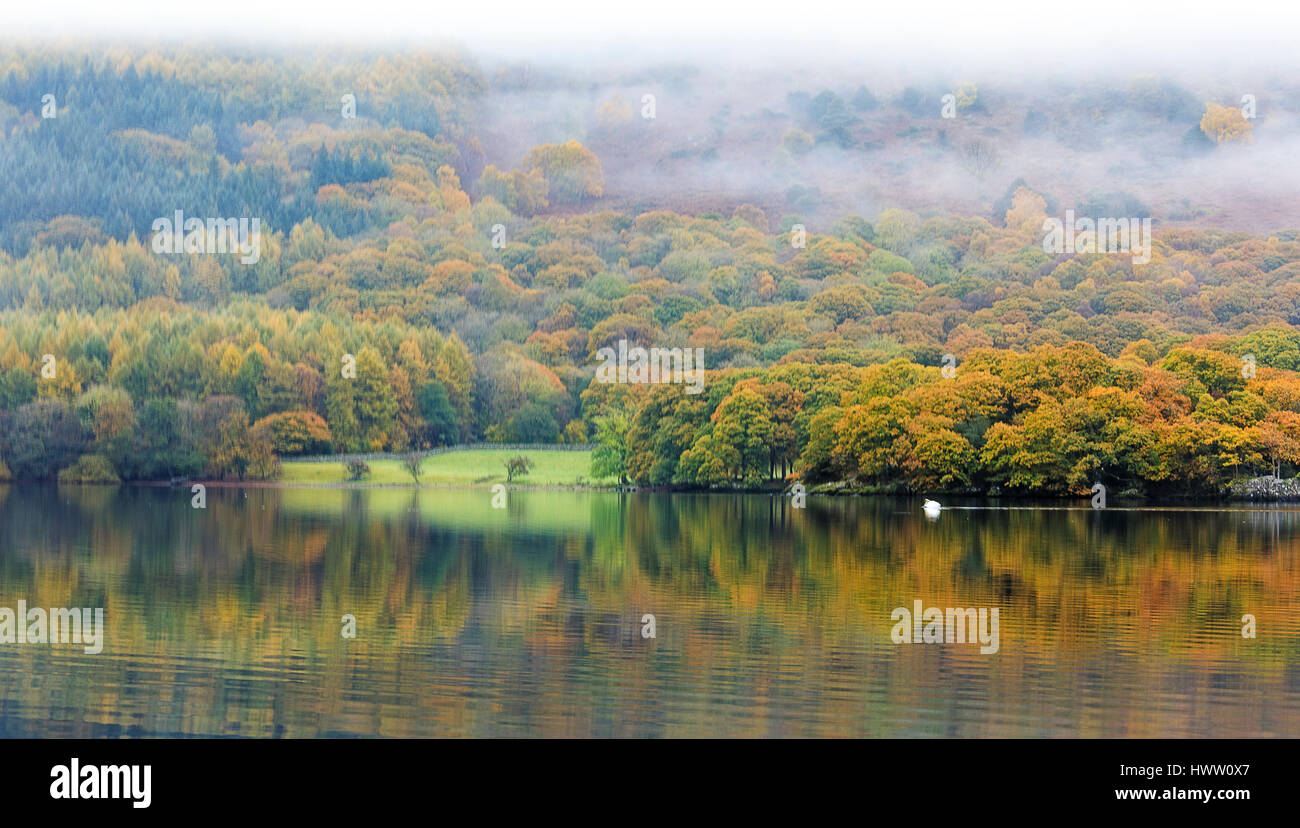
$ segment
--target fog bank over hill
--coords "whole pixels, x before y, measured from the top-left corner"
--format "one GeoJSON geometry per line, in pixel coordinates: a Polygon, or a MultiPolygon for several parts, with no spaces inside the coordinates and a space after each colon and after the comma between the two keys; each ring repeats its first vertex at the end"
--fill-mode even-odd
{"type": "Polygon", "coordinates": [[[538,143],[578,140],[598,154],[606,175],[606,201],[621,209],[662,205],[681,210],[721,210],[750,201],[770,213],[828,222],[848,212],[872,216],[897,205],[923,213],[961,212],[1001,219],[990,211],[1019,180],[1066,207],[1122,205],[1169,224],[1197,224],[1260,232],[1296,225],[1294,199],[1300,175],[1287,161],[1297,150],[1297,86],[1278,70],[1136,72],[1108,62],[1096,77],[1051,72],[1051,66],[956,69],[914,61],[906,67],[879,61],[782,65],[750,59],[733,62],[616,62],[483,60],[489,88],[483,100],[481,134],[488,163],[509,169],[538,143]],[[1255,99],[1250,141],[1216,146],[1199,126],[1209,103],[1241,110],[1248,94],[1255,99]]]}

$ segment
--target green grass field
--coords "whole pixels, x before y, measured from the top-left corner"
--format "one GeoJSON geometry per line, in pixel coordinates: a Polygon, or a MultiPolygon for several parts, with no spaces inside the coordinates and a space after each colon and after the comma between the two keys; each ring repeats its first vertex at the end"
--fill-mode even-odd
{"type": "MultiPolygon", "coordinates": [[[[533,486],[609,485],[618,482],[611,478],[592,478],[590,469],[591,455],[590,451],[477,449],[434,455],[424,459],[419,485],[436,486],[488,486],[506,481],[504,460],[521,452],[536,464],[527,476],[515,478],[514,485],[533,486]]],[[[349,482],[342,462],[298,462],[286,460],[282,463],[283,473],[278,482],[289,484],[324,484],[349,482]]],[[[399,460],[379,460],[368,462],[372,472],[358,483],[363,484],[387,484],[414,485],[412,477],[399,460]]]]}

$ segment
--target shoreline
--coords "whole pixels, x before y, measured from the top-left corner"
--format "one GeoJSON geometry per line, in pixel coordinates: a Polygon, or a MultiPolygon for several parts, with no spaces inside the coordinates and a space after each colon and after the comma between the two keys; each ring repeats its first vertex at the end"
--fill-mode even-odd
{"type": "MultiPolygon", "coordinates": [[[[234,489],[308,489],[489,491],[499,484],[508,491],[560,491],[617,494],[744,495],[787,498],[794,496],[789,487],[743,488],[701,488],[670,486],[594,485],[586,483],[534,484],[499,481],[476,483],[417,483],[346,481],[214,480],[195,478],[182,481],[144,480],[109,482],[61,482],[54,480],[23,481],[11,480],[0,481],[0,487],[33,484],[40,486],[102,488],[123,487],[188,489],[197,483],[209,488],[234,489]]],[[[805,495],[819,498],[884,498],[900,500],[916,500],[938,497],[947,498],[953,505],[944,505],[944,511],[995,509],[1054,509],[1076,511],[1120,511],[1159,507],[1205,507],[1218,505],[1261,506],[1293,504],[1300,508],[1300,494],[1264,495],[1244,491],[1240,486],[1219,495],[1148,497],[1113,497],[1106,507],[1091,507],[1089,495],[1027,495],[996,493],[920,493],[888,492],[845,487],[841,484],[825,483],[808,488],[805,495]],[[991,500],[992,505],[970,505],[991,500]]]]}

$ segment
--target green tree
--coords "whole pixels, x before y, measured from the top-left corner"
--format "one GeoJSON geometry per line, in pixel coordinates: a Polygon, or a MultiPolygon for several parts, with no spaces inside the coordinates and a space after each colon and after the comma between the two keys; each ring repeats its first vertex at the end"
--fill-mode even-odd
{"type": "Polygon", "coordinates": [[[30,371],[14,367],[0,373],[0,408],[9,410],[13,410],[35,399],[37,395],[37,384],[34,374],[30,371]]]}
{"type": "Polygon", "coordinates": [[[196,443],[197,435],[186,411],[173,398],[154,398],[146,401],[139,413],[132,447],[129,476],[141,479],[166,479],[197,474],[203,468],[203,460],[196,443]]]}
{"type": "Polygon", "coordinates": [[[530,402],[521,408],[509,421],[507,429],[510,441],[522,443],[553,443],[558,441],[559,427],[549,405],[539,402],[530,402]]]}
{"type": "Polygon", "coordinates": [[[756,487],[764,480],[770,461],[769,440],[772,430],[771,416],[765,399],[751,388],[738,388],[719,405],[713,416],[709,429],[682,455],[679,476],[683,482],[714,484],[737,482],[756,487]]]}
{"type": "Polygon", "coordinates": [[[460,426],[456,411],[452,405],[444,385],[439,382],[429,382],[421,386],[416,395],[416,400],[423,422],[423,438],[428,445],[435,446],[447,445],[457,442],[460,437],[460,426]]]}
{"type": "Polygon", "coordinates": [[[631,423],[627,413],[621,410],[616,410],[596,418],[595,448],[592,453],[591,472],[594,477],[600,478],[613,477],[618,479],[621,485],[628,483],[628,459],[627,436],[631,423]]]}
{"type": "Polygon", "coordinates": [[[512,482],[517,477],[522,477],[527,476],[534,466],[534,462],[526,456],[520,455],[509,457],[504,463],[507,474],[507,483],[512,482]]]}

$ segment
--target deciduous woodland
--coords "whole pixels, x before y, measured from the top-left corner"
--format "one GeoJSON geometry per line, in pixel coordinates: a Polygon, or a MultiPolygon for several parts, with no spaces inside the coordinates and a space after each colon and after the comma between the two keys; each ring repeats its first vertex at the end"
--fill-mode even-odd
{"type": "MultiPolygon", "coordinates": [[[[670,164],[678,151],[708,157],[695,142],[674,150],[663,138],[665,101],[690,82],[676,75],[658,80],[660,115],[648,120],[631,92],[579,108],[580,127],[540,130],[534,146],[513,156],[484,138],[494,96],[545,87],[546,79],[503,70],[490,74],[462,55],[420,55],[347,59],[114,50],[104,53],[0,51],[0,476],[71,481],[276,477],[279,458],[328,452],[402,452],[461,442],[595,443],[600,474],[653,486],[764,487],[791,480],[880,491],[1079,494],[1098,481],[1120,493],[1216,495],[1238,477],[1295,475],[1300,459],[1300,246],[1295,229],[1240,232],[1173,222],[1124,191],[1071,200],[1039,181],[1013,180],[980,213],[898,200],[864,218],[800,179],[800,164],[836,153],[866,157],[906,122],[924,146],[980,175],[1015,164],[960,130],[988,129],[1015,90],[989,100],[964,87],[950,125],[930,88],[875,95],[869,77],[840,90],[793,90],[765,134],[775,174],[792,183],[778,196],[717,205],[638,197],[624,167],[633,155],[670,164]],[[1157,215],[1149,263],[1124,254],[1044,252],[1043,224],[1068,208],[1083,216],[1157,215]],[[593,382],[599,349],[629,347],[703,349],[703,393],[681,386],[593,382]],[[181,211],[187,216],[261,219],[260,254],[248,265],[235,249],[219,253],[155,252],[153,223],[181,211]]],[[[1252,125],[1168,82],[1141,80],[1108,106],[1141,114],[1190,154],[1229,154],[1246,148],[1252,125]]],[[[1001,128],[1009,134],[1052,129],[1051,113],[1031,114],[1001,128]]]]}

